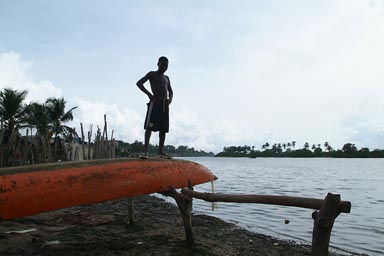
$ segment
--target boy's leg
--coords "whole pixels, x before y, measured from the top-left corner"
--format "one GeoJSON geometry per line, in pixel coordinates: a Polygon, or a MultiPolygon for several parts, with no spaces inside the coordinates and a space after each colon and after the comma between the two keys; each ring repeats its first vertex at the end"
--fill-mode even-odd
{"type": "Polygon", "coordinates": [[[173,158],[172,157],[168,155],[163,152],[164,145],[166,134],[165,132],[159,132],[159,145],[158,156],[164,158],[169,159],[173,158]]]}
{"type": "Polygon", "coordinates": [[[161,131],[159,133],[159,149],[158,151],[159,155],[163,154],[163,150],[166,134],[166,133],[161,131]]]}
{"type": "Polygon", "coordinates": [[[148,129],[147,130],[146,128],[145,133],[144,148],[143,157],[148,157],[148,151],[149,143],[152,131],[148,129]]]}

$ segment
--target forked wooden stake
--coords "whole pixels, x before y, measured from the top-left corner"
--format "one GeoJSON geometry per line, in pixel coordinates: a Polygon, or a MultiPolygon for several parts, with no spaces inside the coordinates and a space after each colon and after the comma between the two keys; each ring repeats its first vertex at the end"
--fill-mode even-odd
{"type": "MultiPolygon", "coordinates": [[[[186,238],[186,241],[188,245],[192,245],[194,244],[194,240],[192,228],[191,214],[192,208],[192,197],[190,197],[178,192],[172,187],[170,187],[168,191],[161,194],[168,196],[169,196],[174,198],[180,210],[184,226],[186,238]]],[[[189,180],[189,184],[188,186],[190,190],[193,190],[193,188],[189,180]]]]}
{"type": "Polygon", "coordinates": [[[128,198],[128,214],[129,222],[132,226],[134,223],[134,213],[133,200],[134,202],[133,198],[128,198]]]}
{"type": "Polygon", "coordinates": [[[341,202],[340,195],[336,194],[328,193],[319,211],[313,212],[312,217],[314,220],[314,225],[312,237],[312,245],[311,256],[323,256],[328,255],[329,245],[331,233],[334,222],[336,218],[341,212],[339,207],[341,202]]]}

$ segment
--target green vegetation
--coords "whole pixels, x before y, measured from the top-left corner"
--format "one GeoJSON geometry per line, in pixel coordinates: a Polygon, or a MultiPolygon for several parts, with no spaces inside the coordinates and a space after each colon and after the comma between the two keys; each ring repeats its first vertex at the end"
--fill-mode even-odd
{"type": "MultiPolygon", "coordinates": [[[[177,147],[170,145],[164,145],[164,151],[169,154],[175,157],[194,157],[209,156],[213,157],[214,153],[210,152],[208,153],[204,151],[200,150],[196,150],[187,146],[182,145],[177,147]]],[[[120,141],[116,141],[116,149],[115,147],[117,157],[126,157],[133,156],[131,157],[138,156],[143,150],[144,146],[142,142],[136,141],[132,143],[128,143],[120,141]]],[[[155,156],[158,151],[158,146],[150,144],[149,147],[149,154],[155,156]]]]}
{"type": "Polygon", "coordinates": [[[62,98],[48,98],[44,104],[36,103],[25,104],[24,102],[28,92],[25,90],[21,91],[5,88],[0,93],[0,167],[37,163],[43,163],[55,161],[65,158],[65,146],[64,142],[72,140],[73,136],[77,137],[77,133],[71,128],[65,125],[64,123],[73,119],[72,111],[77,107],[73,108],[65,112],[65,107],[66,101],[62,98]],[[27,136],[21,136],[20,132],[23,128],[26,132],[27,136]]]}
{"type": "Polygon", "coordinates": [[[271,146],[268,142],[261,146],[262,150],[255,150],[255,146],[236,146],[224,147],[223,152],[218,153],[216,157],[249,157],[253,158],[260,157],[322,157],[345,158],[384,158],[384,150],[376,149],[372,151],[366,148],[357,149],[355,145],[351,143],[347,143],[343,145],[342,149],[335,150],[330,146],[328,142],[324,142],[323,149],[321,144],[313,144],[311,148],[310,145],[307,141],[301,149],[296,149],[296,141],[285,143],[276,143],[271,146]]]}

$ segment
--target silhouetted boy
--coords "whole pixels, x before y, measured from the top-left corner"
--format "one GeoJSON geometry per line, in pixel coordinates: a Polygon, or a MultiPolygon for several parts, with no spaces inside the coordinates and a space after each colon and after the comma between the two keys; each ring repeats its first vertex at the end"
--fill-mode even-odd
{"type": "Polygon", "coordinates": [[[171,157],[163,152],[163,148],[166,134],[169,130],[169,105],[172,103],[173,93],[170,82],[169,77],[163,74],[167,71],[169,60],[163,56],[158,59],[158,67],[157,71],[151,71],[138,81],[137,85],[149,98],[148,108],[144,125],[145,133],[145,138],[144,151],[141,157],[145,159],[148,158],[148,147],[152,131],[159,131],[159,145],[158,156],[167,158],[171,157]],[[143,84],[149,80],[152,93],[147,90],[143,84]]]}

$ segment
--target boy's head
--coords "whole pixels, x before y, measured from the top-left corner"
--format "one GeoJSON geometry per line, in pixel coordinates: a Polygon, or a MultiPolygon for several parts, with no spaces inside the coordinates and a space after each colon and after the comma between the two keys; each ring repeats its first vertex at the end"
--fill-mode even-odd
{"type": "Polygon", "coordinates": [[[158,69],[161,73],[165,73],[168,68],[168,64],[169,62],[167,57],[163,56],[161,56],[158,61],[158,69]]]}

